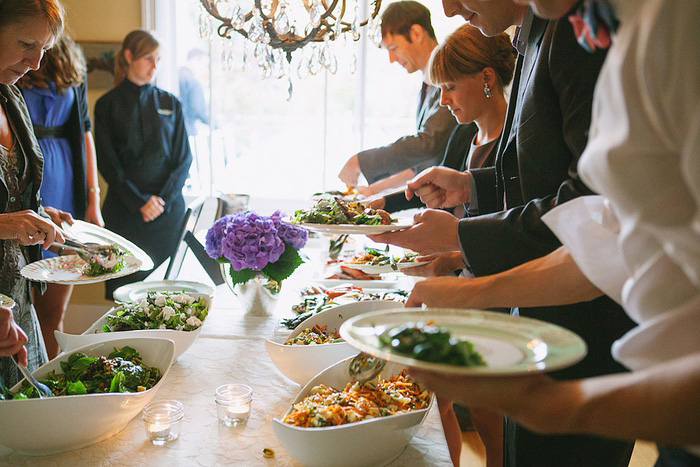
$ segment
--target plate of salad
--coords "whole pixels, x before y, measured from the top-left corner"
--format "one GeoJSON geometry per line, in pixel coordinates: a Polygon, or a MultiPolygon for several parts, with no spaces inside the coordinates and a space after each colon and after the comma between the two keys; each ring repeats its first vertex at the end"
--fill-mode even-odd
{"type": "Polygon", "coordinates": [[[21,275],[32,281],[65,284],[83,284],[96,283],[128,275],[141,270],[143,262],[129,252],[121,250],[121,254],[117,254],[107,263],[101,264],[93,261],[87,262],[76,255],[67,255],[48,258],[31,263],[22,268],[21,275]]]}
{"type": "Polygon", "coordinates": [[[109,230],[87,222],[76,220],[71,226],[64,222],[61,227],[68,235],[84,243],[94,243],[102,245],[116,245],[141,261],[140,270],[149,270],[153,268],[154,264],[150,257],[140,248],[137,245],[123,237],[109,230]]]}
{"type": "Polygon", "coordinates": [[[396,272],[413,267],[428,264],[428,262],[420,262],[415,260],[419,256],[417,253],[409,252],[400,257],[393,256],[388,251],[384,251],[373,248],[366,248],[365,251],[344,262],[345,266],[359,270],[367,274],[381,274],[385,273],[396,272]]]}
{"type": "Polygon", "coordinates": [[[374,312],[351,318],[340,327],[339,334],[344,340],[357,349],[385,360],[412,367],[445,373],[493,376],[505,376],[550,371],[570,366],[581,360],[587,353],[586,343],[577,335],[566,329],[547,322],[497,312],[455,309],[413,309],[409,308],[374,312]]]}
{"type": "Polygon", "coordinates": [[[336,196],[333,200],[321,199],[312,207],[308,209],[297,210],[294,215],[289,218],[289,222],[299,225],[316,232],[335,234],[359,234],[370,235],[405,229],[413,224],[412,220],[392,218],[389,213],[381,209],[377,210],[366,207],[359,201],[344,201],[336,196]]]}

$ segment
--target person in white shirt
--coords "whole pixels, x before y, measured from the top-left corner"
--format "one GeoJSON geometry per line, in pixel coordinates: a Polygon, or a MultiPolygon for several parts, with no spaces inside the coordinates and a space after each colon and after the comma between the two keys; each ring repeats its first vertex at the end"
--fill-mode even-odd
{"type": "MultiPolygon", "coordinates": [[[[613,345],[613,355],[634,373],[555,383],[544,375],[506,379],[457,377],[412,370],[412,374],[442,395],[463,403],[495,409],[538,431],[553,433],[579,432],[629,439],[648,439],[660,442],[660,462],[680,454],[664,445],[683,446],[681,466],[700,463],[700,396],[700,163],[700,38],[696,30],[700,20],[700,3],[692,0],[614,0],[610,2],[589,0],[583,16],[615,14],[612,44],[597,84],[589,142],[578,165],[583,181],[602,196],[582,197],[554,209],[544,219],[565,246],[549,255],[500,274],[473,279],[435,278],[417,283],[406,306],[458,307],[541,306],[574,303],[607,294],[618,301],[639,325],[613,345]]],[[[573,7],[577,0],[530,0],[536,13],[549,17],[561,15],[573,7]]],[[[583,31],[581,43],[605,46],[608,41],[593,30],[583,31]]]]}

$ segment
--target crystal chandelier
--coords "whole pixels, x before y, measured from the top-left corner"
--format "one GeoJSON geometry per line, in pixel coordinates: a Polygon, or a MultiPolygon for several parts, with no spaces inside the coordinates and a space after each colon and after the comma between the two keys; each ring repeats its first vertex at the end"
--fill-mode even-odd
{"type": "MultiPolygon", "coordinates": [[[[360,28],[367,27],[367,38],[377,45],[381,42],[380,20],[377,16],[381,6],[381,0],[372,0],[371,13],[365,19],[361,17],[359,0],[200,0],[201,6],[199,29],[201,37],[207,37],[213,29],[212,17],[220,22],[216,30],[223,39],[232,39],[232,31],[246,38],[246,43],[254,47],[254,57],[264,77],[288,78],[289,84],[289,99],[292,93],[292,79],[291,74],[292,52],[310,45],[311,53],[301,51],[302,57],[298,62],[296,70],[297,76],[302,79],[309,75],[314,75],[324,69],[335,75],[338,63],[331,44],[342,39],[356,41],[360,40],[360,28]]],[[[232,68],[233,57],[229,46],[222,53],[222,65],[228,69],[232,68]]],[[[354,55],[350,67],[353,74],[356,67],[356,59],[354,55]]],[[[245,69],[247,56],[244,52],[243,60],[245,69]]]]}

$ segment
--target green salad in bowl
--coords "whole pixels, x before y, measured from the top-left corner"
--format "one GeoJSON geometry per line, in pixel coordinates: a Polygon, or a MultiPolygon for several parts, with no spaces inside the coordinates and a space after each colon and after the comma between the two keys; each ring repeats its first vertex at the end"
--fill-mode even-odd
{"type": "Polygon", "coordinates": [[[212,302],[212,295],[194,292],[153,290],[145,292],[141,298],[131,302],[117,302],[114,307],[108,310],[86,330],[81,334],[69,334],[59,331],[54,332],[57,342],[64,352],[69,352],[89,343],[110,341],[118,337],[149,337],[171,339],[175,344],[175,358],[177,358],[189,348],[197,338],[210,311],[212,302]]]}
{"type": "Polygon", "coordinates": [[[146,298],[138,302],[120,303],[106,318],[107,324],[102,325],[101,332],[109,332],[154,329],[167,329],[181,331],[192,331],[201,327],[208,313],[209,307],[207,301],[202,297],[195,297],[187,293],[169,292],[149,292],[146,298]]]}
{"type": "MultiPolygon", "coordinates": [[[[90,394],[143,392],[155,386],[162,376],[161,371],[157,368],[148,366],[144,364],[138,351],[128,346],[116,349],[106,357],[90,357],[80,351],[70,355],[67,361],[60,361],[62,373],[55,371],[50,371],[46,378],[39,378],[39,381],[49,387],[55,396],[90,394]]],[[[14,393],[7,391],[2,395],[5,400],[16,400],[38,398],[38,393],[35,388],[25,381],[18,392],[14,393]]]]}

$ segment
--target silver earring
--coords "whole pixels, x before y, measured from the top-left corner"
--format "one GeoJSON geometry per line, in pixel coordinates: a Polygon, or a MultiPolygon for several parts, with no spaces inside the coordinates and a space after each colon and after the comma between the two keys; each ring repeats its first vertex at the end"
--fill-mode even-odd
{"type": "Polygon", "coordinates": [[[487,98],[491,98],[493,95],[493,93],[488,83],[484,83],[484,93],[487,98]]]}

